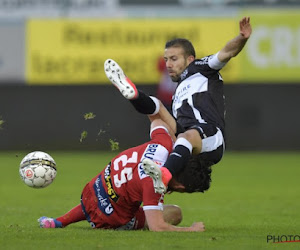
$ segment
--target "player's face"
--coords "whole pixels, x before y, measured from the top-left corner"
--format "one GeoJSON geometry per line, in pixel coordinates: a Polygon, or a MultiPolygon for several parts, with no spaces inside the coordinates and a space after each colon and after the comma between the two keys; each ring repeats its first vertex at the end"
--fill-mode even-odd
{"type": "Polygon", "coordinates": [[[180,76],[181,74],[186,68],[194,59],[194,57],[193,56],[185,57],[183,48],[179,47],[170,47],[166,49],[165,48],[164,58],[169,75],[171,78],[173,82],[177,82],[180,80],[180,76]]]}
{"type": "Polygon", "coordinates": [[[185,189],[184,185],[179,182],[174,178],[172,178],[169,183],[168,185],[168,189],[171,191],[180,192],[185,192],[185,189]]]}

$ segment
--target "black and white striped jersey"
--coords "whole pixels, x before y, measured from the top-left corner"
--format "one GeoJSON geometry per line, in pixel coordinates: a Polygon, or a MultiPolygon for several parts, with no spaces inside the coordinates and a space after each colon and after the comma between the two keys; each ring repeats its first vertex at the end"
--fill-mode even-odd
{"type": "Polygon", "coordinates": [[[217,58],[217,54],[198,59],[194,61],[185,69],[181,75],[181,79],[173,96],[173,101],[172,105],[173,115],[177,120],[179,124],[183,126],[185,129],[200,123],[205,123],[213,125],[221,129],[224,135],[225,123],[225,100],[223,90],[223,80],[218,71],[226,64],[221,62],[217,58]]]}

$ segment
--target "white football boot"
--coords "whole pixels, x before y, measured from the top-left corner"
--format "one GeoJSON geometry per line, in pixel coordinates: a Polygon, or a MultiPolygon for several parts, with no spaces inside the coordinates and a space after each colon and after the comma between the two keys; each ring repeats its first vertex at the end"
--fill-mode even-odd
{"type": "Polygon", "coordinates": [[[111,81],[114,86],[118,88],[122,95],[127,99],[135,99],[138,95],[138,91],[135,86],[128,77],[126,77],[122,69],[115,61],[111,59],[107,59],[104,64],[104,70],[108,79],[111,81]]]}
{"type": "Polygon", "coordinates": [[[146,158],[142,161],[142,165],[144,169],[145,173],[151,177],[153,181],[155,192],[160,194],[165,193],[167,189],[162,179],[162,173],[160,168],[156,163],[151,160],[147,158],[146,158]]]}

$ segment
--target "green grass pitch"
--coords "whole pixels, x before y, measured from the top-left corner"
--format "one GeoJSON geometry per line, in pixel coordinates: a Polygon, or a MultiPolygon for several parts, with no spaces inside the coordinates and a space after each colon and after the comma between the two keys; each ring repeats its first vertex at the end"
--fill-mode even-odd
{"type": "Polygon", "coordinates": [[[22,157],[29,152],[0,152],[0,168],[1,172],[0,191],[0,249],[172,249],[300,249],[300,242],[274,244],[267,241],[267,235],[300,235],[300,222],[299,218],[300,206],[300,152],[288,153],[250,153],[230,152],[226,153],[221,163],[213,167],[212,182],[211,189],[207,193],[185,194],[173,193],[165,197],[165,204],[178,204],[183,210],[183,220],[180,226],[189,226],[195,221],[203,221],[206,226],[206,233],[132,231],[92,230],[87,222],[81,222],[62,229],[42,229],[38,227],[37,219],[44,215],[54,217],[60,216],[79,203],[82,187],[103,168],[116,153],[112,152],[54,152],[49,152],[57,162],[58,174],[55,182],[45,189],[33,189],[26,186],[21,180],[18,173],[18,167],[22,157]]]}

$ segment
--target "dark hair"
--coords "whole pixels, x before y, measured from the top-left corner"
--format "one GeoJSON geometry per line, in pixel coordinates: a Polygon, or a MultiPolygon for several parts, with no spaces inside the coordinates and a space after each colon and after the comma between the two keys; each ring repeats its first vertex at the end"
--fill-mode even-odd
{"type": "Polygon", "coordinates": [[[211,180],[211,167],[213,163],[201,159],[201,156],[197,155],[193,155],[189,160],[183,170],[175,177],[178,182],[179,182],[185,186],[185,192],[191,193],[194,192],[204,192],[204,191],[209,189],[211,180]]]}
{"type": "Polygon", "coordinates": [[[182,47],[184,51],[185,56],[187,57],[191,55],[195,57],[196,57],[195,49],[194,48],[192,44],[189,40],[182,38],[175,38],[177,39],[173,39],[166,42],[165,49],[172,47],[182,47]]]}

